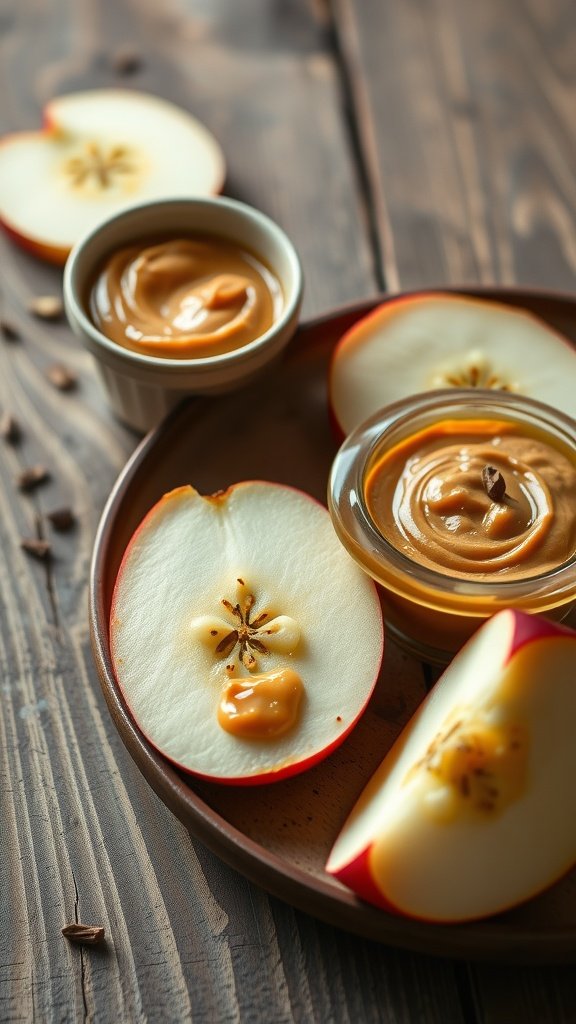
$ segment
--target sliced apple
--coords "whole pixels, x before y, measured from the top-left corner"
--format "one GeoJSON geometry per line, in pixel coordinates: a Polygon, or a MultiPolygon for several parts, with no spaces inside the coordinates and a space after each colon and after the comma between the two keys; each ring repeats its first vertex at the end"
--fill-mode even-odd
{"type": "Polygon", "coordinates": [[[388,300],[354,325],[342,338],[335,349],[331,363],[329,381],[330,408],[337,427],[344,436],[382,407],[413,394],[435,388],[456,387],[502,389],[537,399],[576,417],[576,351],[569,342],[533,314],[496,302],[442,293],[423,293],[388,300]]]}
{"type": "Polygon", "coordinates": [[[5,136],[0,143],[0,222],[14,239],[40,257],[55,263],[63,263],[74,243],[101,220],[135,202],[173,196],[183,197],[210,194],[220,191],[224,178],[224,160],[220,147],[209,131],[188,112],[152,95],[124,89],[104,89],[71,94],[53,99],[44,110],[44,128],[37,132],[18,132],[5,136]]]}
{"type": "Polygon", "coordinates": [[[278,484],[246,481],[208,498],[186,486],[162,497],[141,524],[126,551],[115,585],[110,626],[111,651],[117,680],[137,724],[153,746],[182,769],[210,780],[229,783],[259,783],[288,777],[320,761],[344,740],[365,708],[378,675],[383,649],[383,631],[380,605],[374,585],[342,548],[334,533],[327,510],[304,493],[278,484]]]}
{"type": "Polygon", "coordinates": [[[484,624],[456,657],[398,739],[360,797],[331,851],[326,870],[369,902],[417,918],[449,923],[484,917],[516,905],[551,885],[576,862],[576,816],[574,812],[574,780],[576,776],[576,633],[538,617],[506,609],[484,624]]]}

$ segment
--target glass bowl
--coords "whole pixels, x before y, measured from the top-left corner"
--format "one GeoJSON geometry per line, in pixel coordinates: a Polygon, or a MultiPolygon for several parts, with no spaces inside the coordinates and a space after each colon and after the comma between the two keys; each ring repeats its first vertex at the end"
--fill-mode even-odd
{"type": "MultiPolygon", "coordinates": [[[[536,564],[521,578],[506,578],[506,572],[483,561],[482,567],[467,574],[434,562],[437,548],[429,559],[424,535],[422,554],[404,541],[403,526],[393,542],[385,537],[367,501],[367,481],[382,458],[401,445],[409,451],[411,438],[445,430],[447,423],[455,436],[488,423],[490,429],[541,441],[567,457],[576,471],[576,420],[534,400],[505,392],[445,389],[419,394],[388,406],[368,419],[347,437],[334,460],[329,480],[328,503],[335,530],[345,548],[380,586],[387,630],[405,649],[429,662],[445,665],[483,621],[502,608],[512,607],[558,620],[565,619],[576,599],[576,550],[565,551],[556,564],[548,564],[542,572],[536,564]]],[[[398,517],[399,485],[394,478],[392,486],[397,488],[388,510],[392,518],[398,517]]],[[[576,538],[576,492],[566,510],[576,538]]]]}

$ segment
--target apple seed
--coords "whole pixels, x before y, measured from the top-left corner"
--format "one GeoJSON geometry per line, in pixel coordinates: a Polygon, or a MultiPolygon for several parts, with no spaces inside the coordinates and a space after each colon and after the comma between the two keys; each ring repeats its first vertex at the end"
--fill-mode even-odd
{"type": "Polygon", "coordinates": [[[494,390],[499,390],[507,392],[513,390],[511,383],[498,373],[486,360],[478,358],[466,364],[444,372],[435,379],[435,384],[447,386],[467,388],[480,388],[494,390]]]}
{"type": "MultiPolygon", "coordinates": [[[[424,769],[436,785],[458,794],[472,812],[499,813],[521,793],[524,781],[526,736],[521,726],[515,723],[505,723],[497,728],[479,719],[469,722],[459,719],[436,735],[424,756],[411,772],[424,769]]],[[[436,814],[455,814],[457,805],[452,801],[446,805],[429,799],[426,806],[436,814]]]]}
{"type": "MultiPolygon", "coordinates": [[[[195,637],[211,648],[217,659],[229,659],[234,652],[242,666],[252,673],[258,666],[258,655],[265,656],[272,652],[292,653],[300,640],[300,629],[295,620],[288,616],[274,615],[268,611],[261,611],[252,619],[252,612],[257,600],[243,579],[237,578],[237,597],[235,603],[226,598],[221,598],[220,605],[228,613],[229,621],[219,617],[207,615],[195,617],[190,624],[195,637]]],[[[229,661],[225,668],[229,675],[233,666],[229,661]]]]}
{"type": "Polygon", "coordinates": [[[48,541],[36,538],[23,538],[20,543],[21,548],[33,557],[40,561],[45,561],[50,557],[51,551],[51,546],[48,541]]]}
{"type": "Polygon", "coordinates": [[[118,178],[128,174],[134,174],[137,169],[134,160],[134,153],[126,145],[115,145],[105,149],[99,142],[91,141],[84,144],[80,154],[68,158],[63,167],[64,173],[69,177],[73,187],[79,187],[92,180],[100,190],[104,190],[116,184],[118,178]]]}
{"type": "Polygon", "coordinates": [[[104,939],[105,934],[105,930],[103,926],[81,924],[79,921],[62,927],[62,935],[72,942],[80,944],[88,944],[93,945],[101,943],[104,939]]]}
{"type": "Polygon", "coordinates": [[[77,377],[70,369],[63,364],[52,364],[46,371],[46,377],[55,388],[62,391],[69,391],[75,388],[77,383],[77,377]]]}
{"type": "Polygon", "coordinates": [[[136,49],[128,45],[117,48],[112,59],[112,65],[117,74],[122,75],[130,75],[140,70],[142,63],[142,58],[136,49]]]}
{"type": "Polygon", "coordinates": [[[17,479],[17,484],[20,490],[26,492],[30,491],[40,484],[48,480],[50,475],[47,469],[42,464],[38,464],[25,468],[19,475],[17,479]]]}
{"type": "Polygon", "coordinates": [[[39,319],[48,320],[55,320],[60,319],[63,313],[63,305],[62,301],[58,296],[52,295],[42,295],[34,298],[30,301],[29,306],[30,312],[39,319]]]}
{"type": "Polygon", "coordinates": [[[495,502],[502,502],[506,494],[506,484],[504,476],[494,467],[487,465],[482,470],[482,483],[489,498],[495,502]]]}
{"type": "Polygon", "coordinates": [[[9,321],[2,318],[0,321],[0,333],[5,341],[14,342],[20,340],[20,334],[17,328],[9,321]]]}
{"type": "Polygon", "coordinates": [[[70,530],[75,524],[76,520],[73,511],[67,507],[58,508],[46,513],[46,517],[50,522],[55,530],[59,532],[64,532],[70,530]]]}
{"type": "Polygon", "coordinates": [[[7,442],[11,444],[17,443],[21,435],[21,430],[18,421],[8,412],[4,412],[0,418],[0,436],[7,442]]]}

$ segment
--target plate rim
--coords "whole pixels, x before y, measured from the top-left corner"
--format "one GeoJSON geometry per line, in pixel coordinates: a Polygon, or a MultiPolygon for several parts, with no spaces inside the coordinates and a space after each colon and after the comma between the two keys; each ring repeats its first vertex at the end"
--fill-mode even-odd
{"type": "MultiPolygon", "coordinates": [[[[104,697],[116,729],[136,765],[154,791],[191,834],[227,864],[273,896],[326,923],[364,938],[407,951],[451,958],[518,963],[563,963],[576,961],[576,927],[563,927],[545,936],[515,924],[502,926],[502,917],[449,925],[398,916],[367,904],[333,879],[318,877],[286,861],[245,834],[214,810],[184,777],[149,744],[132,719],[113,674],[107,646],[108,627],[105,615],[102,567],[111,546],[115,518],[142,467],[164,433],[186,417],[189,401],[185,400],[139,442],[116,479],[100,517],[90,563],[88,616],[92,651],[104,697]]],[[[539,304],[565,305],[576,319],[576,295],[560,291],[508,286],[466,286],[432,287],[382,294],[331,309],[300,324],[295,336],[312,335],[340,320],[343,330],[379,305],[409,295],[449,293],[503,301],[510,305],[539,304]]]]}

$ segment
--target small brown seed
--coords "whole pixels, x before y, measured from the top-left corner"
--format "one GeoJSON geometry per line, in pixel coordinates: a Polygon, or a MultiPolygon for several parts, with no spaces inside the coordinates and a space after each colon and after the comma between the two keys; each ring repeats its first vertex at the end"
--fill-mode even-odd
{"type": "Polygon", "coordinates": [[[29,554],[39,560],[43,561],[47,559],[51,552],[51,544],[47,541],[35,538],[23,538],[21,541],[21,548],[29,554]]]}
{"type": "Polygon", "coordinates": [[[0,318],[0,332],[5,341],[13,342],[20,340],[20,334],[17,328],[10,322],[0,318]]]}
{"type": "Polygon", "coordinates": [[[494,466],[485,466],[482,471],[482,482],[488,496],[493,501],[500,502],[504,499],[506,492],[506,483],[502,474],[494,466]]]}
{"type": "Polygon", "coordinates": [[[17,485],[21,491],[29,491],[33,489],[38,485],[48,480],[50,475],[47,468],[40,464],[25,468],[19,475],[17,479],[17,485]]]}
{"type": "Polygon", "coordinates": [[[54,364],[47,369],[46,374],[48,379],[58,390],[67,391],[72,390],[77,385],[77,377],[69,368],[62,364],[54,364]]]}
{"type": "Polygon", "coordinates": [[[52,295],[38,296],[32,299],[29,305],[30,312],[38,318],[46,320],[56,320],[61,318],[63,314],[63,305],[62,301],[58,296],[52,295]]]}
{"type": "Polygon", "coordinates": [[[75,518],[74,514],[70,508],[65,507],[53,510],[47,513],[46,517],[50,522],[56,531],[63,532],[70,530],[75,525],[75,518]]]}
{"type": "Polygon", "coordinates": [[[15,418],[8,412],[4,412],[0,419],[0,436],[9,443],[13,444],[17,442],[21,435],[21,430],[19,425],[15,418]]]}
{"type": "Polygon", "coordinates": [[[105,930],[103,926],[89,925],[78,923],[73,923],[62,927],[62,935],[72,942],[80,944],[96,945],[100,943],[104,940],[105,930]]]}
{"type": "Polygon", "coordinates": [[[133,74],[142,68],[142,58],[136,49],[127,45],[117,49],[112,58],[112,65],[116,73],[120,75],[128,75],[133,74]]]}

